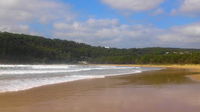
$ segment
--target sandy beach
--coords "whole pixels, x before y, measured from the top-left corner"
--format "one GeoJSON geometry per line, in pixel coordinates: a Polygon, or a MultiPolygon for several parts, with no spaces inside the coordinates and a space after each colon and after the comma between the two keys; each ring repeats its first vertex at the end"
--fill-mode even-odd
{"type": "Polygon", "coordinates": [[[186,77],[189,75],[196,75],[199,69],[190,69],[186,67],[175,67],[173,66],[163,70],[155,71],[151,71],[135,74],[125,75],[112,77],[108,77],[100,79],[93,79],[83,80],[65,83],[46,86],[36,88],[24,91],[5,93],[0,93],[0,112],[200,112],[200,85],[198,82],[194,81],[186,77]]]}
{"type": "Polygon", "coordinates": [[[200,0],[0,0],[0,104],[0,112],[200,112],[200,0]]]}

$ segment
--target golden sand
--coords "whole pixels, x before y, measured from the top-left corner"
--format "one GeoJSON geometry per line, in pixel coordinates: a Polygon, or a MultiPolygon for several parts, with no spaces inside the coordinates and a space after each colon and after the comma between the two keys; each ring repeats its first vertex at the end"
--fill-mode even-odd
{"type": "MultiPolygon", "coordinates": [[[[134,74],[128,75],[112,77],[109,77],[101,79],[84,80],[67,83],[53,85],[36,88],[29,90],[11,93],[6,93],[0,94],[0,112],[200,112],[200,105],[199,101],[200,93],[200,86],[196,85],[186,86],[180,86],[176,85],[170,86],[159,86],[147,85],[155,82],[149,82],[143,85],[140,81],[138,86],[134,79],[138,77],[134,74]]],[[[162,74],[160,75],[175,74],[181,74],[185,72],[188,73],[188,71],[185,71],[173,69],[167,69],[169,70],[153,71],[140,73],[138,76],[143,75],[162,74]]],[[[152,78],[142,79],[140,80],[148,80],[152,81],[152,78]]],[[[160,76],[156,78],[160,79],[160,76]]]]}
{"type": "Polygon", "coordinates": [[[200,81],[200,74],[196,74],[198,75],[189,75],[188,77],[192,79],[193,80],[200,81]]]}
{"type": "Polygon", "coordinates": [[[200,69],[200,65],[145,65],[143,66],[150,67],[160,67],[173,68],[177,68],[186,69],[190,71],[195,73],[195,75],[188,74],[188,77],[192,79],[192,80],[199,81],[200,81],[200,73],[199,75],[200,69]]]}
{"type": "MultiPolygon", "coordinates": [[[[0,93],[0,112],[200,112],[200,86],[197,84],[188,84],[179,85],[179,83],[186,80],[180,75],[186,74],[190,74],[194,72],[199,72],[200,65],[138,65],[117,65],[120,66],[132,66],[155,67],[165,67],[171,69],[168,69],[157,71],[144,72],[139,75],[135,74],[111,77],[107,77],[102,79],[97,79],[76,81],[67,83],[45,86],[24,91],[9,93],[0,93]],[[170,85],[162,85],[160,81],[169,84],[170,85]],[[177,74],[177,79],[172,75],[177,74]],[[151,85],[153,84],[161,84],[161,85],[151,85]],[[174,68],[182,68],[180,69],[172,69],[174,68]],[[145,78],[145,76],[150,76],[150,77],[145,78]],[[178,80],[181,78],[183,80],[178,80]],[[187,69],[186,71],[183,69],[187,69]],[[150,75],[154,75],[153,77],[150,75]],[[162,76],[163,74],[164,78],[162,76]]],[[[199,75],[195,75],[195,79],[198,79],[199,75]]]]}
{"type": "MultiPolygon", "coordinates": [[[[198,64],[188,64],[180,65],[176,64],[172,65],[171,64],[169,65],[160,65],[148,64],[144,65],[134,64],[115,64],[114,66],[127,66],[134,67],[132,66],[137,67],[160,67],[169,68],[182,69],[186,69],[190,71],[191,72],[195,72],[193,73],[197,72],[196,73],[195,75],[188,74],[188,77],[192,79],[192,80],[199,81],[200,81],[200,73],[199,75],[200,71],[200,65],[198,64]]],[[[109,65],[113,66],[114,65],[112,64],[106,64],[109,65]]]]}

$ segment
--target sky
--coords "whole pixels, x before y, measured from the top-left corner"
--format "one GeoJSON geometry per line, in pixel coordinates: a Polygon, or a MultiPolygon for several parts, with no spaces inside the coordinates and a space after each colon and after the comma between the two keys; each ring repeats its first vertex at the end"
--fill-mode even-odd
{"type": "Polygon", "coordinates": [[[4,32],[4,31],[16,33],[21,33],[42,36],[49,38],[57,38],[65,40],[71,40],[82,43],[85,43],[96,46],[102,46],[120,48],[133,48],[156,47],[188,48],[200,48],[200,0],[0,0],[0,31],[4,32]]]}

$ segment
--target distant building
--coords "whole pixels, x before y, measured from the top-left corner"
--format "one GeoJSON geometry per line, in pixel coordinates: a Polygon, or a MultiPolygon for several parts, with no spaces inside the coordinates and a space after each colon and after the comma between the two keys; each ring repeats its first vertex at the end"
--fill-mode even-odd
{"type": "Polygon", "coordinates": [[[110,49],[110,47],[106,46],[103,48],[110,49]]]}
{"type": "Polygon", "coordinates": [[[171,52],[167,52],[164,54],[169,54],[171,52]]]}
{"type": "Polygon", "coordinates": [[[86,61],[80,61],[77,63],[82,64],[88,64],[88,62],[86,61]]]}

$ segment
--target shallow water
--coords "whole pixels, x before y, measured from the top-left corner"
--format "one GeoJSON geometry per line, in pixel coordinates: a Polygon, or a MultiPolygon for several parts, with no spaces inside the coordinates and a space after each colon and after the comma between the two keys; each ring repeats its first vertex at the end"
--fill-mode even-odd
{"type": "Polygon", "coordinates": [[[111,77],[101,78],[90,80],[74,81],[74,82],[58,84],[36,88],[25,91],[6,93],[0,94],[0,112],[67,112],[120,112],[200,112],[200,83],[190,83],[183,81],[185,83],[173,83],[179,80],[179,75],[183,75],[183,77],[190,72],[182,70],[176,69],[166,69],[157,71],[145,72],[138,74],[139,78],[135,74],[131,75],[124,75],[117,77],[111,77]],[[159,77],[170,78],[173,81],[167,82],[159,77]],[[140,81],[137,84],[134,79],[141,79],[144,81],[140,81]],[[155,81],[149,78],[150,75],[156,79],[155,81]],[[160,81],[164,81],[165,82],[160,85],[160,81]],[[177,77],[177,78],[170,77],[172,76],[177,77]],[[160,74],[160,76],[157,75],[160,74]]]}
{"type": "Polygon", "coordinates": [[[150,68],[132,67],[120,66],[122,67],[117,66],[113,66],[83,65],[0,65],[0,92],[4,92],[17,91],[24,90],[32,88],[51,84],[55,84],[60,83],[72,81],[84,79],[99,78],[103,78],[107,76],[119,75],[126,74],[135,73],[139,73],[143,71],[160,69],[158,68],[150,68]]]}

